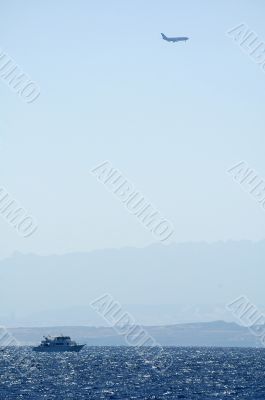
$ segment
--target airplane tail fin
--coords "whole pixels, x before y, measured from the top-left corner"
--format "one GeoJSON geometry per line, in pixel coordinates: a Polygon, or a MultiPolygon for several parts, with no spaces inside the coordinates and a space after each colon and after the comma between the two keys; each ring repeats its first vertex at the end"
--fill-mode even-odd
{"type": "Polygon", "coordinates": [[[162,38],[166,40],[167,39],[166,34],[165,36],[162,32],[161,34],[162,38]]]}

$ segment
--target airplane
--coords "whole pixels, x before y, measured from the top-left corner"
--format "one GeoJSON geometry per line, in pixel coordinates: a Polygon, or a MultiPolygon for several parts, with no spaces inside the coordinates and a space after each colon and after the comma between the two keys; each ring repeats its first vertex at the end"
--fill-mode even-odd
{"type": "Polygon", "coordinates": [[[163,39],[169,42],[174,42],[185,41],[185,42],[190,39],[187,37],[168,37],[162,33],[161,34],[163,39]]]}

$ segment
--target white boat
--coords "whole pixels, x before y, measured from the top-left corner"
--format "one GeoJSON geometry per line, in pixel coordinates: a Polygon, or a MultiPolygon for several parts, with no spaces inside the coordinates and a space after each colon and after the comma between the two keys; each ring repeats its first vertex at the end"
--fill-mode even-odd
{"type": "Polygon", "coordinates": [[[33,347],[33,351],[40,352],[63,352],[67,351],[68,352],[78,352],[86,345],[82,345],[78,344],[74,341],[72,341],[70,337],[61,335],[62,336],[58,336],[52,337],[50,336],[44,337],[44,340],[42,340],[40,345],[36,347],[33,347]]]}

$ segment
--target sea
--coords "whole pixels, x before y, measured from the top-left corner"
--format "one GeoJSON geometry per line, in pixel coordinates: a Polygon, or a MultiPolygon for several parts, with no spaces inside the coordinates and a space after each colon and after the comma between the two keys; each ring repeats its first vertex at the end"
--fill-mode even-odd
{"type": "Polygon", "coordinates": [[[163,351],[165,362],[162,367],[151,354],[155,349],[127,347],[86,347],[79,353],[35,353],[28,347],[21,348],[7,348],[0,352],[0,399],[35,400],[97,399],[144,400],[198,399],[202,400],[211,399],[231,399],[252,400],[265,399],[265,350],[250,348],[195,348],[165,347],[163,351]]]}

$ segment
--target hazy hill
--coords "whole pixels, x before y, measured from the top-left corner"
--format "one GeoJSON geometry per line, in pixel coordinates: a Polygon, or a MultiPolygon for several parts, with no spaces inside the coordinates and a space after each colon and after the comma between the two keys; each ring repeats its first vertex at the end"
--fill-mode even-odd
{"type": "Polygon", "coordinates": [[[90,301],[105,293],[109,293],[121,303],[126,311],[130,311],[141,325],[160,325],[199,321],[212,321],[218,319],[232,321],[232,316],[225,310],[225,304],[241,295],[245,295],[258,306],[262,308],[264,303],[265,257],[265,241],[257,243],[246,241],[232,242],[202,243],[189,243],[166,246],[158,244],[143,248],[127,248],[60,255],[40,256],[32,254],[25,255],[16,253],[11,257],[0,261],[0,313],[1,323],[10,326],[107,325],[89,306],[90,301]]]}
{"type": "MultiPolygon", "coordinates": [[[[261,347],[259,341],[245,328],[241,327],[234,323],[227,323],[220,321],[209,323],[181,324],[180,325],[147,327],[145,328],[151,336],[155,338],[161,345],[178,346],[225,346],[232,347],[236,346],[245,347],[261,347]]],[[[38,344],[44,335],[49,335],[67,334],[79,342],[91,345],[126,345],[123,337],[118,335],[112,328],[100,327],[66,327],[26,328],[18,328],[10,329],[10,331],[18,340],[22,344],[27,345],[38,344]]]]}

